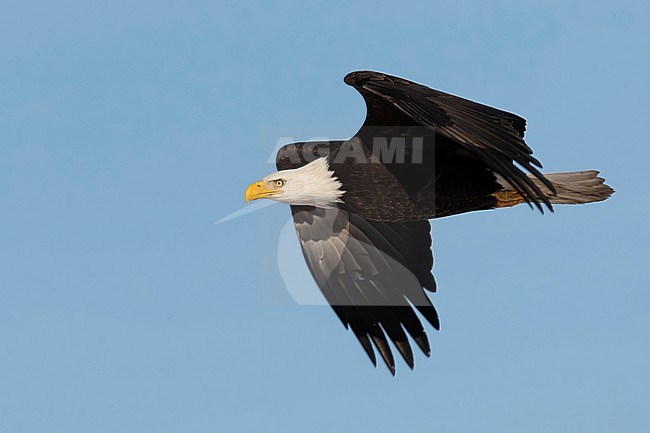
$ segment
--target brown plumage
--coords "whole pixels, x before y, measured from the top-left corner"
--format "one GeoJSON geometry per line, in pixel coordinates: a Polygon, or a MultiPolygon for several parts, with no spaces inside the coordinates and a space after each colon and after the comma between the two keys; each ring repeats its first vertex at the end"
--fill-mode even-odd
{"type": "Polygon", "coordinates": [[[395,364],[388,341],[392,342],[410,367],[415,364],[408,338],[408,334],[427,356],[431,347],[415,309],[435,328],[440,329],[438,316],[425,291],[435,291],[436,285],[431,270],[433,263],[429,219],[479,210],[508,207],[526,202],[543,212],[554,204],[590,203],[608,198],[614,192],[595,171],[546,174],[540,172],[541,165],[524,139],[526,121],[517,115],[451,95],[397,77],[375,72],[363,71],[347,74],[345,82],[360,92],[366,102],[367,116],[361,129],[349,140],[290,144],[280,149],[277,156],[277,169],[288,170],[303,166],[318,157],[326,158],[343,191],[340,201],[328,208],[292,205],[292,213],[307,265],[321,290],[344,325],[352,330],[371,360],[376,363],[373,345],[394,375],[395,364]],[[388,150],[393,139],[398,139],[398,146],[388,150]]]}

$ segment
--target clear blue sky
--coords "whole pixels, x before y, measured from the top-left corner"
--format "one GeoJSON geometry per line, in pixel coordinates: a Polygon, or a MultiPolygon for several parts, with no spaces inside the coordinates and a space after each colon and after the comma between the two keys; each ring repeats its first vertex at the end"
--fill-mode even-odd
{"type": "Polygon", "coordinates": [[[344,2],[157,2],[3,1],[0,16],[0,431],[61,433],[302,432],[648,432],[650,384],[649,153],[650,8],[646,1],[550,2],[344,2]],[[215,226],[216,220],[242,207],[244,186],[272,170],[267,157],[280,138],[347,137],[355,132],[366,114],[360,95],[342,83],[343,75],[354,69],[376,69],[519,113],[529,120],[527,138],[548,171],[599,168],[617,192],[608,203],[559,209],[544,217],[525,208],[472,214],[436,221],[433,230],[439,293],[433,296],[442,318],[442,332],[430,331],[432,357],[417,356],[413,373],[400,361],[395,379],[382,367],[374,369],[356,341],[327,307],[297,305],[287,293],[275,260],[279,235],[289,216],[287,208],[279,205],[215,226]]]}

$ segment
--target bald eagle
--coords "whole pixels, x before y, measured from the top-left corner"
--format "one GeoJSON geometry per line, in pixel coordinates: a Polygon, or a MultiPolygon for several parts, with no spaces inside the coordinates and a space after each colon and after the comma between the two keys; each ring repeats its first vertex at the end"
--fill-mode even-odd
{"type": "Polygon", "coordinates": [[[358,71],[347,75],[343,81],[357,90],[365,100],[368,115],[360,129],[350,140],[291,143],[278,150],[276,161],[277,171],[250,185],[245,192],[245,201],[267,198],[290,205],[295,227],[307,266],[325,298],[344,325],[353,332],[376,367],[375,348],[391,372],[395,375],[395,363],[389,339],[412,370],[414,358],[407,334],[426,356],[430,355],[430,344],[416,310],[438,331],[440,327],[439,317],[426,292],[435,292],[436,284],[431,271],[433,264],[429,220],[474,211],[509,207],[526,203],[542,212],[553,209],[553,204],[580,204],[605,200],[614,192],[594,170],[546,174],[539,170],[542,166],[524,140],[526,121],[517,115],[438,91],[404,79],[378,72],[358,71]]]}

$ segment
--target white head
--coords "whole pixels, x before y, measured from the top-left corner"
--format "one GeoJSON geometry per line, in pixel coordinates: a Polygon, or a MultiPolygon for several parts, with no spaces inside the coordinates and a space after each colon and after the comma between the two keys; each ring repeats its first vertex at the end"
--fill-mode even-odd
{"type": "Polygon", "coordinates": [[[255,200],[261,198],[268,198],[276,201],[293,205],[304,205],[320,207],[330,207],[339,201],[344,192],[341,188],[342,185],[334,175],[333,171],[329,170],[329,165],[326,158],[320,158],[296,169],[278,171],[266,176],[261,180],[252,184],[245,191],[245,201],[255,200]]]}

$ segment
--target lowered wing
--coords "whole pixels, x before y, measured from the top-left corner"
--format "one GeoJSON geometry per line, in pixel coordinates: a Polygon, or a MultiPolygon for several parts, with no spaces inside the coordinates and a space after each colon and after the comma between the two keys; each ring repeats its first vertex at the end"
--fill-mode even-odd
{"type": "Polygon", "coordinates": [[[428,357],[430,348],[426,333],[414,309],[418,310],[435,329],[439,329],[439,321],[437,313],[423,289],[435,291],[435,282],[431,272],[433,261],[431,250],[430,226],[428,221],[393,223],[370,221],[336,208],[327,209],[298,206],[292,206],[293,219],[305,259],[312,274],[324,296],[345,326],[353,331],[371,360],[376,366],[375,347],[393,375],[396,365],[387,340],[391,340],[410,368],[414,367],[413,355],[407,336],[407,332],[428,357]]]}

